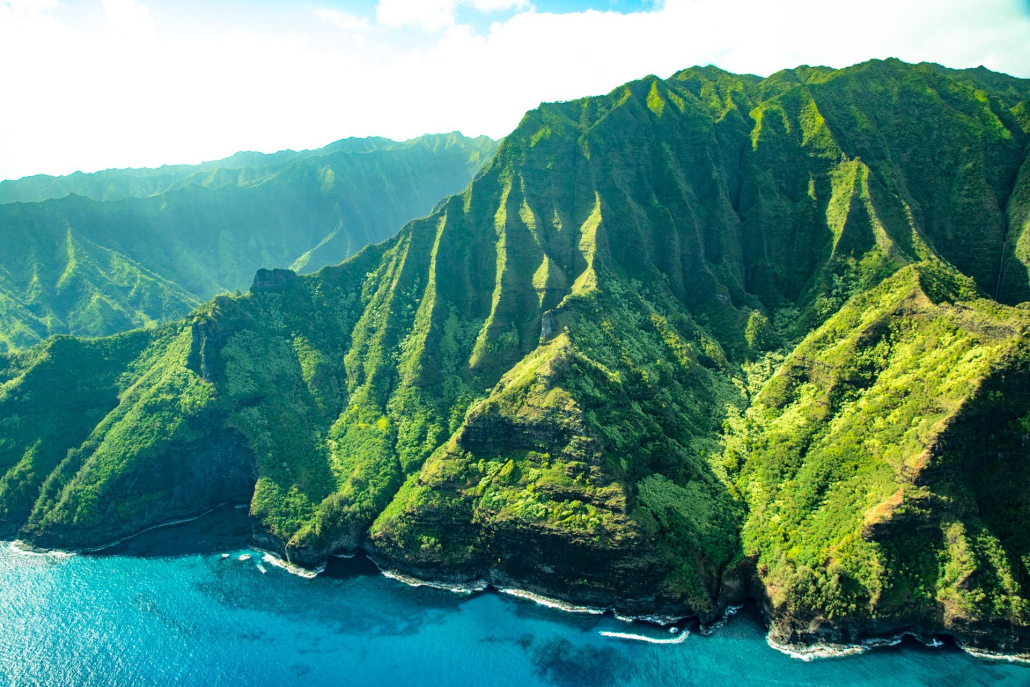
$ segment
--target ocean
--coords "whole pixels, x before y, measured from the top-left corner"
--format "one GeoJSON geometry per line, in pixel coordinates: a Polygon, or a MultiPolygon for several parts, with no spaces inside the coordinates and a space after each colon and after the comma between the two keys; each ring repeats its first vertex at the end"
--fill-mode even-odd
{"type": "Polygon", "coordinates": [[[407,585],[384,576],[366,558],[332,559],[324,573],[312,578],[299,577],[262,559],[262,552],[246,547],[248,527],[243,511],[227,509],[191,523],[153,531],[97,554],[31,555],[8,543],[0,544],[0,685],[354,685],[614,687],[624,685],[715,686],[836,685],[1030,685],[1030,667],[973,657],[948,644],[930,649],[913,640],[851,656],[804,662],[769,648],[758,610],[748,605],[706,637],[688,621],[676,635],[660,627],[601,615],[566,612],[491,590],[470,594],[407,585]]]}

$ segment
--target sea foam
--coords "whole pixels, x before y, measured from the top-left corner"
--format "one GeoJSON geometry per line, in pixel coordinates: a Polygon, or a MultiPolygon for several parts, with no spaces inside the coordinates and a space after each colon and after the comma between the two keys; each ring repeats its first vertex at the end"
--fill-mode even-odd
{"type": "Polygon", "coordinates": [[[65,559],[73,557],[75,553],[66,551],[56,550],[52,550],[38,551],[26,548],[22,542],[16,540],[7,543],[7,549],[17,555],[31,557],[40,557],[56,559],[65,559]]]}
{"type": "Polygon", "coordinates": [[[397,581],[412,587],[425,587],[447,591],[460,594],[470,594],[483,591],[488,587],[487,583],[481,580],[477,580],[467,583],[447,583],[424,580],[395,571],[380,568],[381,574],[386,577],[397,581]]]}
{"type": "Polygon", "coordinates": [[[291,574],[307,579],[313,579],[325,569],[324,565],[312,570],[294,564],[284,560],[268,552],[264,552],[262,560],[270,565],[281,569],[291,574]]]}
{"type": "Polygon", "coordinates": [[[1001,661],[1023,665],[1030,665],[1030,655],[1026,654],[1008,654],[975,648],[964,644],[958,643],[959,648],[966,653],[977,658],[995,661],[1001,661]]]}
{"type": "Polygon", "coordinates": [[[629,633],[602,631],[599,634],[606,637],[629,640],[640,641],[655,644],[680,644],[686,641],[689,631],[683,631],[673,638],[663,639],[647,636],[629,633]]]}
{"type": "Polygon", "coordinates": [[[860,655],[868,650],[867,646],[857,645],[826,645],[822,644],[804,645],[790,645],[777,643],[768,635],[766,639],[768,646],[795,659],[807,662],[821,659],[840,658],[850,656],[860,655]]]}
{"type": "MultiPolygon", "coordinates": [[[[939,648],[944,644],[932,636],[929,640],[907,632],[892,637],[867,639],[858,644],[847,644],[841,645],[831,644],[795,645],[779,644],[767,635],[767,644],[772,648],[793,658],[804,661],[811,661],[819,659],[836,658],[858,655],[872,649],[891,647],[899,645],[907,635],[931,648],[939,648]]],[[[972,655],[984,658],[990,658],[1015,662],[1030,663],[1027,657],[1012,656],[975,650],[959,645],[963,650],[972,655]]]]}
{"type": "Polygon", "coordinates": [[[575,605],[564,601],[543,596],[527,591],[514,588],[498,588],[497,591],[504,594],[532,601],[540,605],[572,613],[576,613],[600,615],[605,613],[607,609],[575,605]]]}

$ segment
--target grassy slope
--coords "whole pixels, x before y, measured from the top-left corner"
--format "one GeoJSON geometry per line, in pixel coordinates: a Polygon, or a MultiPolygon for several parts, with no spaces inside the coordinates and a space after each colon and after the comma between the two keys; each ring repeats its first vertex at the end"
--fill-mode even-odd
{"type": "MultiPolygon", "coordinates": [[[[178,330],[122,364],[140,380],[42,489],[23,533],[45,543],[73,530],[83,542],[99,537],[93,522],[137,524],[163,515],[138,505],[119,515],[125,485],[166,465],[182,431],[211,431],[210,416],[244,438],[258,472],[250,510],[295,559],[314,563],[336,548],[366,544],[390,564],[426,574],[486,575],[591,602],[639,611],[693,608],[708,613],[742,590],[740,572],[754,559],[773,605],[794,617],[828,611],[846,619],[957,612],[974,622],[990,613],[967,589],[980,588],[1009,625],[1021,622],[1025,575],[1015,565],[1025,548],[1017,497],[981,478],[950,502],[1015,503],[977,517],[931,503],[968,469],[921,470],[910,492],[891,469],[916,462],[914,447],[930,441],[942,465],[984,465],[975,443],[962,438],[997,412],[1018,421],[1025,332],[1025,311],[989,301],[1006,255],[1000,299],[1017,302],[1027,285],[1018,226],[1003,223],[1021,212],[1027,83],[1006,77],[887,61],[837,71],[801,68],[760,80],[707,68],[633,82],[602,97],[545,106],[530,112],[468,188],[386,241],[333,268],[243,297],[219,296],[178,330]],[[877,538],[901,519],[911,494],[945,537],[935,551],[945,572],[921,592],[898,590],[911,564],[877,550],[877,538]],[[760,383],[781,355],[768,350],[806,337],[763,391],[760,383]],[[897,411],[900,424],[868,427],[871,419],[897,411]],[[910,402],[894,399],[896,385],[913,386],[910,402]],[[999,580],[971,588],[977,574],[999,580]]],[[[1001,429],[1008,455],[1026,457],[1018,429],[1001,429]]],[[[0,468],[12,469],[26,438],[0,468]]],[[[990,469],[1021,471],[1017,459],[990,469]]]]}
{"type": "Polygon", "coordinates": [[[439,198],[464,186],[496,145],[488,139],[468,139],[456,135],[428,136],[402,143],[379,140],[344,141],[317,151],[270,156],[244,154],[196,168],[118,171],[53,179],[51,185],[87,193],[99,186],[123,189],[102,195],[107,202],[75,195],[32,203],[0,204],[0,346],[23,348],[57,332],[97,336],[181,317],[216,293],[246,288],[258,267],[288,266],[304,272],[344,260],[365,245],[379,241],[408,219],[429,212],[439,198]]]}
{"type": "Polygon", "coordinates": [[[784,620],[776,630],[784,640],[816,621],[846,619],[857,634],[878,622],[921,619],[951,630],[995,619],[1026,628],[1028,583],[1025,498],[1030,401],[1029,312],[981,298],[972,281],[933,261],[906,267],[874,289],[855,298],[792,352],[727,438],[723,460],[750,508],[743,534],[745,554],[755,558],[771,604],[784,620]]]}

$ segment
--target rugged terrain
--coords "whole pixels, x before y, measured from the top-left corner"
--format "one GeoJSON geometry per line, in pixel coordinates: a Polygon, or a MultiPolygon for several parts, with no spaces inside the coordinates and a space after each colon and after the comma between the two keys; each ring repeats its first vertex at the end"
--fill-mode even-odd
{"type": "Polygon", "coordinates": [[[220,295],[180,322],[91,341],[62,336],[0,359],[0,527],[37,546],[90,547],[226,500],[245,498],[262,537],[299,562],[315,567],[333,551],[363,548],[381,564],[417,576],[458,581],[480,579],[631,614],[698,615],[707,620],[750,595],[762,600],[776,641],[858,641],[902,632],[947,633],[987,650],[1030,651],[1030,474],[1030,160],[1030,83],[981,69],[960,71],[888,60],[838,70],[802,67],[761,79],[704,67],[632,82],[605,95],[531,110],[468,187],[384,242],[306,277],[287,270],[260,271],[247,295],[220,295]]]}
{"type": "Polygon", "coordinates": [[[341,261],[365,246],[383,240],[409,219],[427,214],[442,196],[461,190],[497,147],[493,140],[450,134],[425,136],[400,143],[383,139],[346,139],[317,150],[271,154],[245,153],[201,165],[107,171],[63,177],[36,177],[0,182],[0,350],[26,348],[53,334],[100,336],[179,319],[216,294],[246,289],[258,267],[289,267],[305,273],[341,261]]]}

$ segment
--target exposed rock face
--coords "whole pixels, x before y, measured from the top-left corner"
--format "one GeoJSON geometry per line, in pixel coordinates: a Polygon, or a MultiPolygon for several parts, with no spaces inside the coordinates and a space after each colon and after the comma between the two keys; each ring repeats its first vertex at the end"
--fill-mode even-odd
{"type": "Polygon", "coordinates": [[[262,268],[257,271],[250,291],[271,290],[279,288],[290,282],[295,281],[298,277],[294,271],[287,269],[276,268],[271,270],[262,268]]]}
{"type": "Polygon", "coordinates": [[[551,340],[556,334],[556,319],[554,311],[547,311],[542,315],[541,327],[540,342],[545,343],[551,340]]]}

